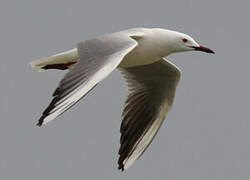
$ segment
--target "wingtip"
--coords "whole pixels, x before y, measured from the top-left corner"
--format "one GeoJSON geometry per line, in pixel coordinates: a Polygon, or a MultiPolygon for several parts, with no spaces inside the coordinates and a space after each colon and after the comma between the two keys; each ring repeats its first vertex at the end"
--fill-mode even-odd
{"type": "Polygon", "coordinates": [[[125,160],[122,160],[121,156],[118,161],[118,170],[121,170],[123,172],[126,168],[127,170],[126,164],[127,163],[123,161],[125,160]]]}
{"type": "Polygon", "coordinates": [[[121,170],[122,172],[126,169],[124,169],[124,165],[123,164],[119,164],[118,169],[119,170],[121,170]]]}
{"type": "Polygon", "coordinates": [[[38,122],[36,125],[39,127],[43,126],[42,125],[42,123],[38,122]]]}
{"type": "Polygon", "coordinates": [[[44,116],[42,116],[38,121],[38,123],[36,124],[39,128],[40,127],[43,125],[44,120],[44,116]]]}

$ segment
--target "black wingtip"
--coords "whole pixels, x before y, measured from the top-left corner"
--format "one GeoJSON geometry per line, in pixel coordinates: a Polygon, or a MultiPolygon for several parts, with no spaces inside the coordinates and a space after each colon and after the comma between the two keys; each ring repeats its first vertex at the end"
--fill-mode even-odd
{"type": "Polygon", "coordinates": [[[41,127],[43,125],[44,121],[45,118],[49,115],[51,110],[56,106],[54,105],[57,100],[57,97],[55,97],[51,102],[49,106],[46,108],[42,114],[41,118],[38,120],[37,126],[41,127]]]}
{"type": "Polygon", "coordinates": [[[39,128],[40,127],[43,125],[44,119],[46,117],[42,116],[38,121],[38,123],[36,124],[39,128]]]}
{"type": "Polygon", "coordinates": [[[118,170],[124,171],[124,167],[123,160],[122,161],[121,156],[118,161],[118,170]]]}
{"type": "Polygon", "coordinates": [[[124,169],[124,165],[123,164],[119,164],[118,170],[121,170],[123,173],[124,169]]]}
{"type": "Polygon", "coordinates": [[[39,127],[43,126],[42,125],[42,122],[39,121],[36,125],[39,127]]]}
{"type": "Polygon", "coordinates": [[[68,69],[71,65],[75,64],[77,62],[68,62],[70,63],[60,64],[49,64],[42,67],[42,69],[48,70],[49,69],[53,69],[64,70],[68,69]]]}
{"type": "Polygon", "coordinates": [[[42,125],[41,121],[40,123],[39,121],[36,125],[39,127],[43,126],[42,125]]]}

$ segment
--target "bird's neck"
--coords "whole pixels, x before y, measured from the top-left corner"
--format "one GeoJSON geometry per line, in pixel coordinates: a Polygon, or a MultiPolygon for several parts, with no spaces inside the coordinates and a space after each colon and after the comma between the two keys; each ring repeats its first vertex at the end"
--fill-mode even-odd
{"type": "Polygon", "coordinates": [[[173,43],[175,40],[174,34],[173,32],[169,30],[161,29],[155,28],[157,29],[152,29],[151,33],[149,35],[152,42],[152,46],[154,46],[154,49],[160,57],[164,57],[170,55],[170,54],[175,52],[175,46],[174,48],[173,43]]]}

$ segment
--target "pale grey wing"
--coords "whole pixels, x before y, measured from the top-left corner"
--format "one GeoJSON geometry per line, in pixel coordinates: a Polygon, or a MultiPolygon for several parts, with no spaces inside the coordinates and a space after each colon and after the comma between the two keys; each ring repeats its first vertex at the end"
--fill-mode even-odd
{"type": "Polygon", "coordinates": [[[85,41],[79,43],[77,48],[79,57],[79,61],[77,63],[65,76],[60,82],[60,83],[53,95],[53,100],[44,112],[38,123],[39,126],[52,120],[64,112],[72,106],[77,102],[94,87],[99,82],[103,79],[115,69],[119,64],[122,60],[124,56],[132,50],[138,43],[126,34],[120,33],[114,33],[112,34],[85,41]]]}
{"type": "Polygon", "coordinates": [[[125,68],[120,68],[121,72],[127,83],[129,90],[129,94],[126,101],[122,116],[122,122],[120,130],[121,134],[119,155],[120,155],[118,162],[119,168],[123,170],[129,167],[135,160],[139,158],[149,145],[155,136],[172,104],[174,99],[176,87],[179,81],[181,75],[180,71],[176,66],[165,59],[163,59],[155,63],[148,65],[125,68]]]}

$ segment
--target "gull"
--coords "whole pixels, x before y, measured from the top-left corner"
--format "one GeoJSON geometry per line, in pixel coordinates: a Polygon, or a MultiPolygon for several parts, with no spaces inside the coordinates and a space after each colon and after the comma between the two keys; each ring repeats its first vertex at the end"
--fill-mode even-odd
{"type": "Polygon", "coordinates": [[[50,69],[69,70],[59,84],[53,94],[53,99],[42,115],[37,124],[38,126],[42,126],[60,115],[75,104],[97,85],[98,83],[110,74],[113,70],[118,69],[121,73],[125,80],[129,89],[129,93],[124,105],[120,130],[121,135],[118,164],[118,169],[125,170],[136,161],[140,157],[150,144],[157,133],[173,103],[176,89],[181,76],[181,72],[179,68],[164,57],[172,53],[188,51],[202,51],[208,53],[214,53],[212,50],[200,45],[192,38],[186,34],[170,30],[158,28],[134,28],[100,36],[88,40],[82,41],[77,44],[77,48],[58,54],[31,62],[31,66],[39,71],[44,71],[50,69]]]}

